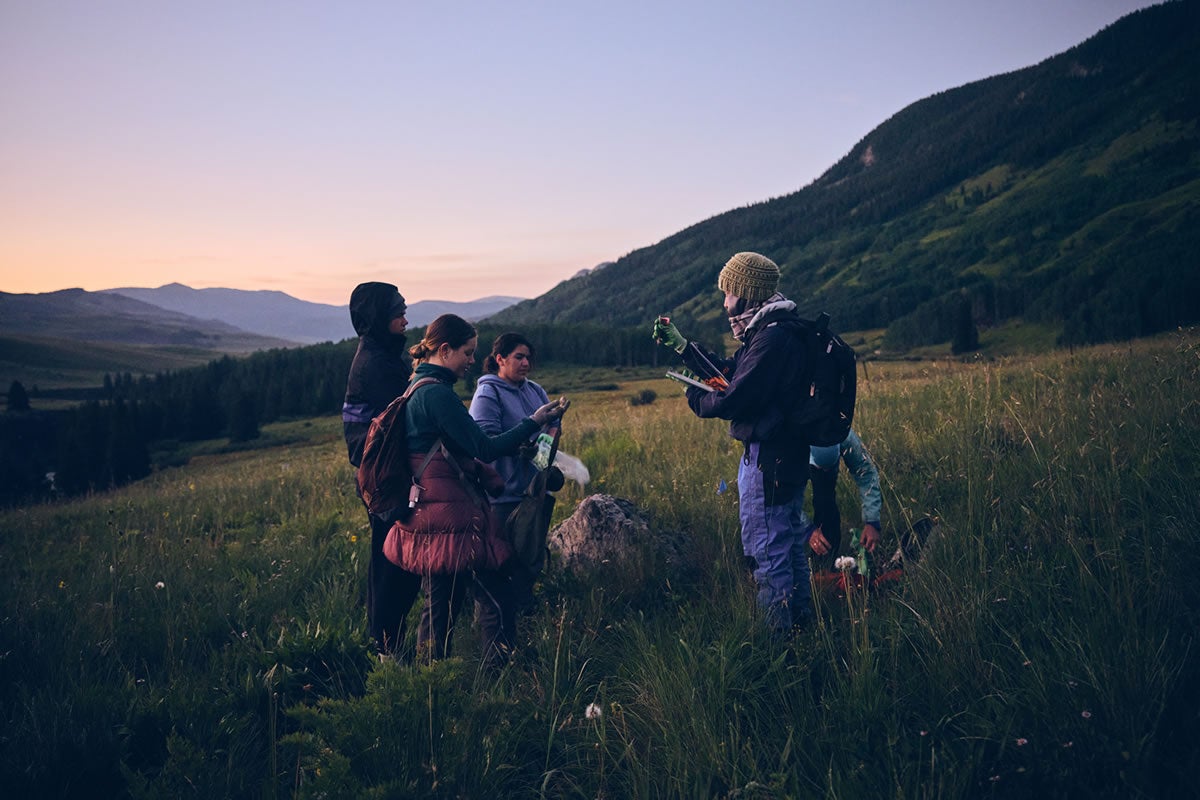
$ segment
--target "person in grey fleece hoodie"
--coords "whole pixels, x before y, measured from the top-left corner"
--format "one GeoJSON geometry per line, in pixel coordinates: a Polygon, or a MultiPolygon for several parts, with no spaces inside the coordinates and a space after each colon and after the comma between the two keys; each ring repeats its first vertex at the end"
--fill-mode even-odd
{"type": "MultiPolygon", "coordinates": [[[[528,378],[534,359],[534,348],[527,338],[518,333],[508,332],[497,337],[484,363],[485,374],[480,377],[468,411],[485,433],[493,436],[511,428],[523,418],[527,418],[539,407],[549,402],[548,395],[540,385],[528,378]]],[[[497,458],[493,466],[506,480],[502,494],[492,499],[493,507],[501,519],[505,519],[519,504],[527,487],[538,471],[526,453],[497,458]]],[[[536,574],[513,575],[514,590],[520,606],[532,605],[532,589],[536,574]]],[[[547,502],[553,503],[553,495],[547,495],[547,502]]]]}
{"type": "MultiPolygon", "coordinates": [[[[486,434],[495,435],[511,428],[518,422],[549,401],[548,395],[541,386],[527,377],[532,367],[534,354],[533,347],[523,335],[509,332],[498,337],[484,363],[486,374],[480,376],[468,411],[486,434]]],[[[492,464],[506,480],[505,489],[499,497],[492,499],[498,511],[505,515],[519,503],[530,481],[537,472],[530,459],[519,455],[500,457],[492,464]]]]}

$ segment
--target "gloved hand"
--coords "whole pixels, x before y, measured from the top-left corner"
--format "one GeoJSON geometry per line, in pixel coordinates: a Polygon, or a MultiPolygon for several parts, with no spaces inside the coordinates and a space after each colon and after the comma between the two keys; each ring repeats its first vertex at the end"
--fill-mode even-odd
{"type": "Polygon", "coordinates": [[[669,317],[659,317],[654,321],[653,337],[656,342],[672,348],[676,353],[682,353],[687,344],[687,340],[682,336],[674,324],[670,322],[669,317]]]}

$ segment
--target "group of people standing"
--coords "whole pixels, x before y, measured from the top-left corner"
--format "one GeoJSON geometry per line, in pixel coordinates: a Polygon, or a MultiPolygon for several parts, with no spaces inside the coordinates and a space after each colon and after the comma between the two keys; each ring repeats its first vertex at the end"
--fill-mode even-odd
{"type": "Polygon", "coordinates": [[[343,425],[350,462],[358,467],[371,420],[414,386],[404,408],[405,441],[421,489],[412,509],[395,517],[369,513],[372,536],[366,601],[369,632],[381,657],[402,657],[408,614],[422,590],[426,596],[417,631],[417,655],[434,660],[449,654],[454,622],[470,589],[474,598],[485,663],[502,665],[512,647],[517,613],[536,576],[518,567],[501,532],[505,515],[519,502],[537,469],[519,453],[546,427],[557,424],[569,404],[563,399],[550,401],[543,389],[528,378],[534,347],[518,333],[497,338],[485,363],[489,374],[480,380],[469,412],[452,387],[474,363],[479,340],[475,327],[455,314],[441,315],[428,326],[422,340],[406,350],[406,303],[395,285],[372,282],[359,285],[351,295],[350,311],[360,341],[350,370],[343,412],[343,425]],[[417,364],[412,370],[406,354],[417,364]]]}
{"type": "MultiPolygon", "coordinates": [[[[365,282],[353,291],[349,310],[360,340],[350,373],[342,417],[350,460],[357,467],[371,419],[414,386],[404,413],[410,459],[423,487],[415,513],[399,521],[371,514],[372,541],[366,606],[370,633],[382,657],[399,656],[405,637],[405,619],[421,591],[426,596],[416,637],[420,657],[438,658],[448,654],[455,619],[469,588],[474,596],[485,664],[502,664],[512,646],[518,608],[530,600],[534,575],[516,565],[501,535],[503,521],[524,498],[537,469],[527,456],[530,444],[544,429],[559,425],[567,401],[550,401],[545,391],[528,377],[534,358],[534,345],[516,332],[496,338],[468,410],[452,388],[474,362],[478,335],[473,325],[454,315],[442,315],[427,327],[423,340],[406,351],[417,364],[414,372],[405,356],[406,304],[395,285],[365,282]],[[450,556],[428,551],[431,541],[457,542],[469,539],[476,544],[450,556]]],[[[731,436],[744,444],[738,477],[742,549],[757,586],[757,601],[771,630],[783,635],[804,626],[812,614],[809,556],[832,559],[840,547],[840,521],[834,491],[839,462],[845,461],[863,497],[862,547],[873,552],[879,540],[881,503],[878,473],[853,430],[841,445],[808,448],[788,433],[782,419],[790,399],[807,390],[804,349],[796,346],[797,305],[778,292],[779,267],[761,253],[741,252],[728,259],[716,281],[738,350],[727,359],[688,341],[666,317],[654,321],[653,337],[681,355],[685,364],[703,374],[715,367],[723,378],[719,391],[687,388],[688,407],[699,417],[729,420],[731,436]],[[812,477],[814,521],[803,512],[805,488],[812,477]]]]}

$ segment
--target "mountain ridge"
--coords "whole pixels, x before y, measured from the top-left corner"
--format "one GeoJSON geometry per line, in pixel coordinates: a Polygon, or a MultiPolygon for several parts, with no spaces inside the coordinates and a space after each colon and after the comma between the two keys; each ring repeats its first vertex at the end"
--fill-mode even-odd
{"type": "Polygon", "coordinates": [[[1196,305],[1183,299],[1200,295],[1194,255],[1200,251],[1200,81],[1200,3],[1173,2],[1129,14],[1078,45],[1035,65],[945,90],[911,104],[873,129],[822,175],[794,193],[724,212],[627,254],[606,268],[564,281],[548,293],[500,312],[489,321],[503,326],[566,321],[635,326],[665,312],[706,335],[725,335],[714,282],[721,265],[736,251],[753,250],[767,254],[782,266],[781,289],[808,314],[830,310],[840,331],[888,328],[886,339],[895,350],[950,340],[957,306],[965,303],[980,327],[1019,321],[1056,326],[1063,344],[1146,335],[1197,319],[1196,305]]]}
{"type": "MultiPolygon", "coordinates": [[[[239,354],[280,347],[290,347],[356,338],[347,306],[335,306],[300,300],[277,290],[195,289],[175,281],[156,288],[125,287],[92,292],[77,287],[42,293],[0,293],[0,334],[171,347],[192,347],[219,353],[239,354]]],[[[474,322],[523,298],[493,295],[472,301],[419,301],[410,305],[408,315],[410,327],[424,326],[443,313],[456,313],[474,322]]]]}
{"type": "Polygon", "coordinates": [[[0,292],[0,332],[86,341],[101,341],[114,343],[196,347],[217,352],[240,353],[295,345],[292,341],[250,333],[218,320],[205,320],[150,304],[135,298],[71,288],[38,294],[16,294],[0,292]]]}
{"type": "MultiPolygon", "coordinates": [[[[195,289],[177,281],[154,288],[126,287],[102,290],[102,293],[116,294],[141,300],[164,308],[204,319],[215,319],[252,333],[276,337],[304,344],[343,340],[357,336],[351,323],[348,305],[333,305],[301,300],[278,290],[246,290],[223,288],[195,289]]],[[[409,325],[413,327],[426,325],[442,313],[456,313],[472,321],[499,311],[523,298],[494,295],[470,301],[427,300],[411,303],[408,310],[409,325]]]]}

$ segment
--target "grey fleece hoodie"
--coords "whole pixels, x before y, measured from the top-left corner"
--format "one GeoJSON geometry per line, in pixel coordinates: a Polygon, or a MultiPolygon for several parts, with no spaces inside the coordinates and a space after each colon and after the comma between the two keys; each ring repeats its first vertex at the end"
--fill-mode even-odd
{"type": "MultiPolygon", "coordinates": [[[[479,380],[468,411],[484,432],[493,436],[511,428],[549,401],[547,394],[539,384],[527,379],[518,387],[493,374],[485,374],[479,380]]],[[[505,456],[498,459],[492,464],[505,479],[506,485],[502,494],[491,501],[495,504],[519,502],[536,471],[532,463],[517,456],[505,456]]]]}

